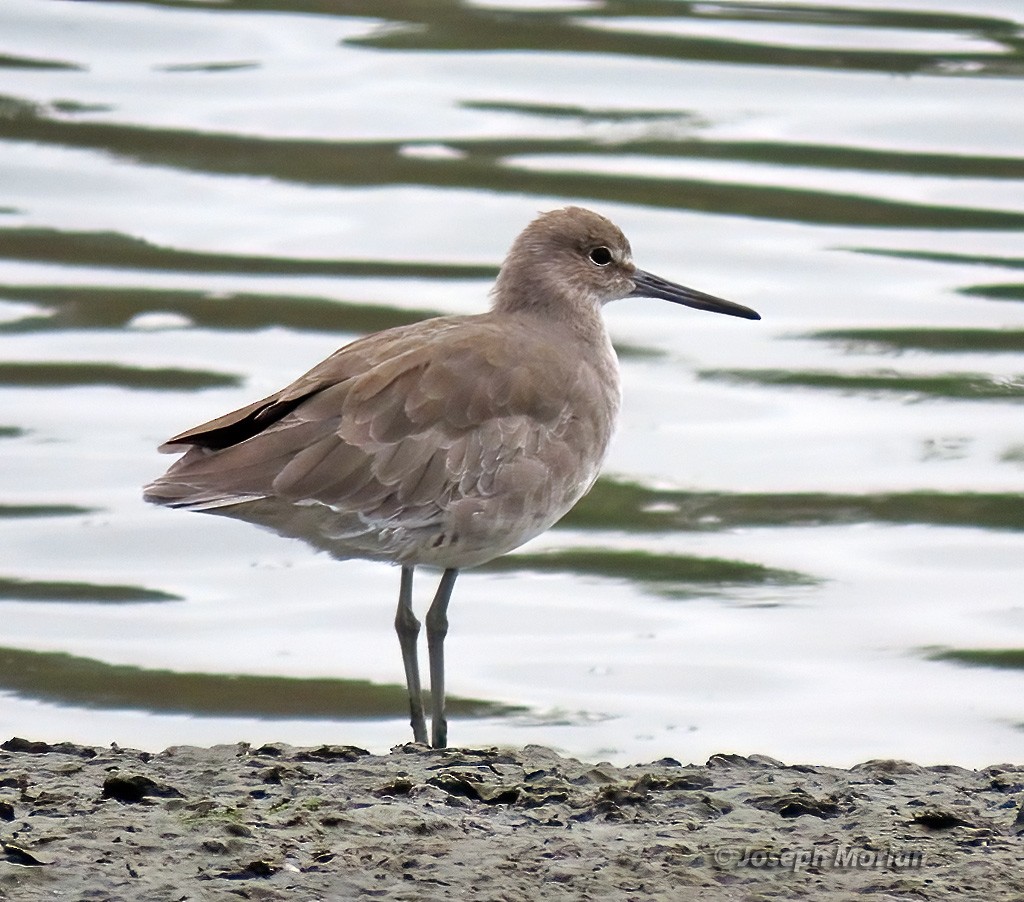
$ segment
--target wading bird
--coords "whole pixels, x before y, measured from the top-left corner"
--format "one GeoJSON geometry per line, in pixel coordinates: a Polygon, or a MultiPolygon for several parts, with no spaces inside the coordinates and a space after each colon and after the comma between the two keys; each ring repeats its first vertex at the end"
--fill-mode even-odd
{"type": "Polygon", "coordinates": [[[412,577],[417,564],[444,571],[426,618],[432,712],[431,745],[446,746],[443,642],[448,628],[447,609],[458,572],[504,554],[550,528],[590,489],[597,477],[612,437],[620,401],[618,362],[600,314],[604,303],[630,297],[660,298],[693,308],[758,320],[752,309],[663,280],[635,267],[624,233],[606,218],[583,208],[569,207],[540,215],[515,240],[494,285],[489,313],[440,317],[372,334],[348,344],[277,393],[171,438],[160,450],[186,453],[144,490],[147,501],[237,518],[304,540],[340,559],[364,558],[400,564],[401,581],[395,625],[402,652],[415,742],[428,741],[416,649],[420,626],[412,607],[412,577]]]}

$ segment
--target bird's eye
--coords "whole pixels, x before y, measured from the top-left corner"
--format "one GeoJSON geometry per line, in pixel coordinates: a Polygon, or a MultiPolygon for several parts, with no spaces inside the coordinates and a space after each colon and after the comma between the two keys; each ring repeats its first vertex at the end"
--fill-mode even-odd
{"type": "Polygon", "coordinates": [[[599,246],[591,250],[589,254],[589,259],[595,264],[601,266],[606,266],[612,262],[612,255],[609,249],[603,246],[599,246]]]}

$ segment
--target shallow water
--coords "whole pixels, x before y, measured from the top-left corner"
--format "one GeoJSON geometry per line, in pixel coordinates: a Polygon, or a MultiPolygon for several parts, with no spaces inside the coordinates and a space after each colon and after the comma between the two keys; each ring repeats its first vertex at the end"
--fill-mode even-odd
{"type": "MultiPolygon", "coordinates": [[[[357,743],[378,751],[407,738],[398,647],[391,629],[398,572],[377,564],[334,561],[242,523],[145,506],[138,488],[169,463],[154,447],[169,435],[277,389],[353,336],[436,313],[477,312],[509,242],[536,211],[572,202],[599,209],[624,227],[643,268],[759,309],[762,323],[710,316],[652,301],[623,301],[606,312],[623,363],[624,413],[603,481],[558,528],[514,554],[461,578],[452,608],[448,667],[456,744],[547,743],[584,758],[698,760],[720,750],[842,765],[877,756],[983,765],[1024,754],[1024,418],[1024,155],[1024,11],[1016,0],[907,0],[897,3],[675,3],[51,2],[7,0],[0,11],[0,610],[0,734],[146,747],[236,740],[357,743]]],[[[424,605],[433,587],[425,573],[416,584],[424,605]]]]}

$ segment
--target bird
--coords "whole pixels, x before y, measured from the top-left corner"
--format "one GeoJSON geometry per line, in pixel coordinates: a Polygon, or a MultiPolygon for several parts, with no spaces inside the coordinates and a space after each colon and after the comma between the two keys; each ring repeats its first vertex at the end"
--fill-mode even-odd
{"type": "Polygon", "coordinates": [[[431,701],[430,747],[447,746],[444,647],[451,595],[459,571],[486,563],[545,532],[591,489],[606,457],[620,406],[620,368],[600,311],[605,303],[627,298],[657,298],[698,309],[757,321],[761,316],[751,308],[682,286],[635,267],[628,238],[610,220],[588,209],[571,206],[542,213],[515,238],[492,288],[489,312],[440,316],[374,333],[350,342],[278,392],[170,438],[158,450],[183,455],[144,489],[144,499],[155,504],[232,517],[303,541],[339,560],[356,558],[389,562],[401,568],[395,627],[402,654],[414,742],[428,744],[417,648],[420,624],[411,605],[414,568],[439,568],[442,576],[425,617],[431,701]]]}

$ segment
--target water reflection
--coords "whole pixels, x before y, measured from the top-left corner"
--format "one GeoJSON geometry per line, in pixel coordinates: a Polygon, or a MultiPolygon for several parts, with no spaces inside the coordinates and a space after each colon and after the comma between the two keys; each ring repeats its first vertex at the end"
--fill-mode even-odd
{"type": "MultiPolygon", "coordinates": [[[[400,717],[408,713],[408,696],[403,686],[378,685],[365,681],[184,673],[109,664],[63,653],[26,651],[0,647],[0,690],[34,700],[88,708],[139,710],[163,714],[179,713],[205,717],[260,717],[280,719],[400,717]]],[[[512,714],[520,709],[476,700],[448,697],[448,709],[458,717],[470,718],[512,714]]]]}
{"type": "Polygon", "coordinates": [[[545,573],[564,573],[629,580],[661,596],[678,599],[706,597],[710,594],[726,597],[740,588],[811,585],[816,581],[798,573],[740,561],[604,548],[573,548],[553,551],[541,554],[511,554],[485,565],[484,571],[495,572],[531,571],[545,573]]]}
{"type": "Polygon", "coordinates": [[[31,517],[49,517],[78,516],[94,512],[96,509],[67,504],[37,504],[33,505],[25,504],[2,504],[0,508],[0,519],[17,519],[31,517]]]}
{"type": "MultiPolygon", "coordinates": [[[[363,186],[401,184],[584,198],[589,202],[623,203],[821,224],[926,229],[1024,229],[1024,213],[946,204],[913,203],[853,192],[843,183],[831,191],[779,185],[778,167],[923,174],[990,179],[1021,178],[1024,165],[1019,159],[964,155],[915,153],[766,142],[697,140],[692,137],[615,137],[466,139],[454,136],[443,141],[452,154],[439,157],[409,153],[409,141],[310,141],[243,136],[84,121],[50,115],[37,105],[0,97],[0,138],[98,150],[186,171],[270,177],[299,184],[363,186]],[[777,174],[772,184],[744,183],[742,168],[731,178],[645,177],[643,158],[763,163],[777,174]],[[587,171],[589,163],[627,158],[620,171],[587,171]]],[[[67,233],[49,229],[4,229],[0,235],[0,255],[16,259],[52,259],[57,244],[61,258],[89,264],[181,269],[203,272],[230,271],[348,275],[396,275],[473,278],[493,275],[493,268],[283,259],[202,254],[155,247],[127,235],[67,233]]],[[[543,106],[535,115],[551,117],[553,108],[543,106]]]]}
{"type": "MultiPolygon", "coordinates": [[[[680,4],[671,0],[648,0],[639,11],[634,4],[608,2],[584,14],[572,12],[491,8],[446,1],[415,9],[400,0],[346,4],[346,13],[381,18],[389,23],[367,37],[348,39],[350,44],[396,50],[519,50],[624,55],[751,65],[813,67],[847,71],[872,70],[893,73],[944,71],[996,74],[1021,73],[1020,44],[1016,23],[1006,19],[925,11],[916,12],[832,6],[827,26],[822,24],[822,11],[814,7],[750,5],[744,3],[680,4]],[[850,45],[865,41],[865,29],[877,29],[877,35],[891,35],[893,29],[904,29],[918,37],[935,33],[925,44],[934,50],[900,49],[905,42],[891,40],[892,50],[860,49],[850,45]],[[784,23],[790,27],[784,40],[779,40],[780,30],[769,23],[784,23]],[[708,28],[720,21],[726,28],[708,28]]],[[[301,3],[297,6],[319,9],[319,5],[301,3]]],[[[244,0],[233,5],[246,8],[244,0]]]]}
{"type": "Polygon", "coordinates": [[[180,596],[167,592],[135,586],[119,585],[101,585],[83,582],[26,580],[0,577],[0,601],[29,601],[79,603],[132,604],[183,600],[180,596]]]}
{"type": "Polygon", "coordinates": [[[84,386],[106,386],[134,390],[188,391],[239,385],[242,381],[238,376],[214,371],[189,369],[140,367],[114,363],[47,361],[40,362],[0,361],[0,385],[27,388],[66,388],[84,386]]]}
{"type": "Polygon", "coordinates": [[[558,525],[576,529],[626,530],[656,533],[682,530],[716,531],[750,527],[829,525],[864,523],[921,524],[936,526],[972,526],[990,529],[1024,530],[1024,494],[967,492],[951,493],[928,491],[852,494],[822,493],[736,493],[690,492],[652,488],[603,478],[583,501],[558,525]]]}
{"type": "Polygon", "coordinates": [[[299,331],[331,332],[359,334],[411,323],[435,315],[437,311],[398,309],[386,305],[343,303],[332,299],[274,294],[230,293],[107,286],[78,286],[0,285],[0,298],[17,302],[30,302],[41,306],[38,311],[0,324],[0,333],[126,328],[156,323],[212,329],[251,330],[279,327],[299,331]]]}
{"type": "Polygon", "coordinates": [[[991,255],[978,253],[974,254],[965,254],[961,253],[860,247],[855,247],[850,250],[860,253],[906,260],[917,260],[953,264],[961,264],[992,267],[1002,267],[1014,269],[1024,268],[1024,258],[991,255]]]}
{"type": "Polygon", "coordinates": [[[962,289],[962,294],[982,297],[987,299],[1003,301],[1024,301],[1024,284],[1001,284],[973,286],[962,289]]]}
{"type": "Polygon", "coordinates": [[[824,330],[809,334],[804,337],[837,342],[849,350],[872,351],[877,349],[882,352],[915,350],[939,353],[970,352],[1024,352],[1024,330],[1000,329],[918,327],[914,328],[869,328],[824,330]]]}
{"type": "Polygon", "coordinates": [[[836,372],[779,370],[707,370],[700,372],[703,378],[737,382],[747,382],[761,385],[828,389],[849,392],[863,392],[901,395],[912,399],[927,398],[988,401],[995,400],[1015,401],[1024,399],[1024,375],[1010,378],[980,373],[944,373],[936,375],[904,374],[888,370],[849,374],[836,372]]]}
{"type": "Polygon", "coordinates": [[[929,660],[957,663],[967,666],[978,667],[986,667],[1019,670],[1024,669],[1024,649],[1016,648],[1006,648],[1004,649],[937,649],[931,650],[926,654],[929,660]]]}
{"type": "Polygon", "coordinates": [[[364,277],[383,276],[421,278],[473,279],[496,274],[496,268],[464,265],[394,262],[298,259],[196,252],[157,246],[144,240],[119,233],[72,232],[45,228],[0,228],[0,259],[105,268],[215,274],[224,273],[246,273],[252,275],[337,276],[364,277]]]}

